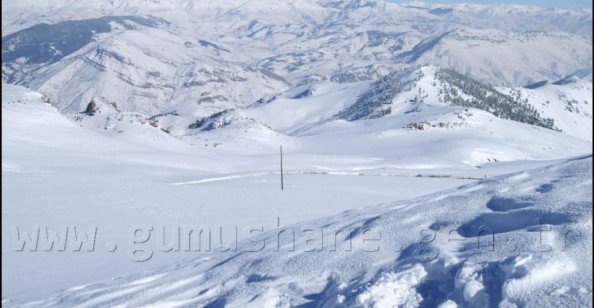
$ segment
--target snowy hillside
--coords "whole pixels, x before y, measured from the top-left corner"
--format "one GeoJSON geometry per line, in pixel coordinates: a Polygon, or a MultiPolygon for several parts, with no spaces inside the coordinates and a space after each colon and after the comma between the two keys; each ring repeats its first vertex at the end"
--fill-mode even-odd
{"type": "Polygon", "coordinates": [[[175,32],[176,27],[161,20],[130,17],[106,18],[92,20],[63,22],[53,25],[42,25],[3,37],[3,78],[9,82],[26,85],[47,95],[59,109],[68,112],[82,111],[93,98],[102,97],[117,104],[120,110],[135,112],[141,112],[146,115],[157,114],[173,105],[188,104],[199,105],[202,112],[216,112],[222,109],[253,101],[264,95],[279,91],[288,86],[279,76],[235,62],[242,59],[225,48],[200,39],[175,32]],[[29,45],[42,45],[49,49],[50,53],[40,53],[38,48],[30,48],[29,45]],[[56,32],[62,35],[47,35],[56,32]]]}
{"type": "Polygon", "coordinates": [[[592,157],[588,156],[553,163],[549,166],[499,177],[416,199],[363,209],[348,211],[336,216],[302,223],[267,232],[240,243],[227,252],[206,253],[182,263],[145,274],[119,278],[112,281],[74,287],[43,300],[30,303],[30,307],[60,305],[95,306],[99,305],[154,306],[218,306],[283,307],[305,305],[324,307],[352,307],[423,306],[440,307],[555,306],[560,303],[567,308],[592,305],[592,157]]]}
{"type": "Polygon", "coordinates": [[[502,4],[429,4],[417,1],[402,3],[380,0],[209,0],[201,1],[179,0],[2,0],[2,307],[139,307],[560,307],[592,306],[592,19],[592,9],[566,10],[502,4]]]}
{"type": "MultiPolygon", "coordinates": [[[[583,117],[578,118],[565,111],[551,108],[566,104],[557,97],[550,97],[551,103],[545,107],[538,98],[527,102],[513,94],[515,89],[501,88],[497,89],[450,71],[445,71],[432,67],[425,67],[418,70],[407,70],[387,76],[375,82],[342,83],[320,82],[305,86],[300,86],[276,95],[264,98],[244,108],[230,110],[208,117],[200,118],[176,134],[208,136],[225,148],[231,143],[240,142],[246,146],[252,146],[249,135],[258,132],[291,136],[294,141],[314,144],[314,151],[327,148],[334,153],[359,153],[390,152],[400,159],[411,160],[409,149],[418,149],[438,137],[443,145],[453,142],[448,148],[456,148],[455,160],[473,165],[495,160],[513,160],[521,157],[533,159],[551,159],[566,151],[579,154],[581,150],[575,151],[552,140],[557,138],[564,139],[569,137],[542,127],[557,129],[579,138],[590,141],[588,133],[592,130],[588,109],[592,99],[585,96],[592,92],[585,81],[580,94],[568,85],[551,87],[560,89],[561,93],[573,93],[583,96],[579,106],[583,117]],[[331,136],[336,141],[326,140],[317,142],[325,135],[331,136]],[[502,119],[509,119],[540,127],[532,127],[502,119]],[[252,127],[244,132],[242,127],[252,127]],[[578,126],[573,123],[580,119],[578,126]]],[[[160,126],[166,126],[176,118],[185,118],[174,115],[156,119],[160,126]]],[[[433,159],[440,160],[445,158],[445,153],[438,153],[433,159]]],[[[534,93],[545,93],[543,89],[533,89],[534,93]]]]}
{"type": "Polygon", "coordinates": [[[407,66],[432,65],[455,70],[496,86],[522,86],[542,80],[558,80],[575,71],[592,66],[591,12],[544,10],[527,7],[486,7],[482,6],[422,7],[374,1],[308,1],[297,2],[259,1],[204,1],[197,3],[182,1],[134,1],[123,3],[111,1],[31,1],[7,2],[3,24],[3,80],[28,86],[47,95],[70,111],[85,105],[95,96],[102,96],[123,106],[123,110],[156,114],[178,104],[203,104],[200,109],[213,113],[223,110],[208,104],[213,101],[228,107],[248,104],[261,97],[290,88],[283,81],[296,85],[322,80],[345,82],[376,79],[407,66]],[[531,21],[547,19],[547,27],[535,27],[531,21]],[[43,35],[48,33],[54,33],[49,40],[43,35]],[[4,31],[16,27],[21,31],[4,31]],[[517,20],[511,24],[501,20],[517,20]],[[507,61],[492,61],[503,57],[507,61]]]}
{"type": "Polygon", "coordinates": [[[503,88],[499,90],[516,97],[521,101],[525,101],[535,107],[543,117],[549,117],[555,119],[555,126],[567,134],[586,140],[592,141],[592,91],[591,72],[590,75],[590,81],[579,79],[569,81],[566,77],[561,82],[549,83],[541,83],[529,88],[503,88]]]}
{"type": "MultiPolygon", "coordinates": [[[[420,196],[500,174],[544,164],[535,162],[516,163],[515,160],[547,160],[591,152],[591,143],[550,130],[499,118],[480,110],[448,105],[440,102],[412,104],[409,95],[419,95],[417,87],[401,94],[391,103],[392,113],[380,117],[347,121],[337,116],[358,102],[357,97],[371,88],[369,81],[353,85],[324,82],[310,86],[297,88],[230,112],[229,124],[208,130],[192,129],[175,122],[189,121],[191,117],[170,114],[152,119],[133,113],[118,110],[117,105],[103,99],[96,99],[81,112],[64,115],[48,103],[47,97],[20,87],[3,84],[2,110],[3,122],[3,174],[9,181],[3,183],[3,200],[6,204],[3,227],[3,247],[7,301],[44,297],[63,288],[147,270],[189,257],[188,253],[157,254],[147,263],[132,263],[124,249],[115,253],[103,250],[104,245],[126,245],[131,221],[158,226],[175,225],[241,226],[260,225],[271,228],[278,218],[287,224],[334,215],[342,211],[420,196]],[[15,243],[15,226],[30,232],[40,224],[56,229],[67,224],[86,231],[98,226],[97,250],[92,253],[22,252],[15,243]],[[287,192],[278,191],[278,144],[285,145],[287,192]],[[181,132],[167,130],[171,127],[187,127],[181,132]],[[38,279],[30,280],[33,272],[38,279]],[[55,216],[56,211],[67,214],[55,216]]],[[[434,80],[429,68],[416,85],[429,91],[434,80]]]]}

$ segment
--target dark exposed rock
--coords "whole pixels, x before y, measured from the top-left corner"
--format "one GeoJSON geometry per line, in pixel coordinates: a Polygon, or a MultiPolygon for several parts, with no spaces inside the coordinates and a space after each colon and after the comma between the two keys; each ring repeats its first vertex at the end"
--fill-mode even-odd
{"type": "Polygon", "coordinates": [[[93,100],[91,101],[90,101],[85,110],[83,113],[89,115],[89,116],[93,116],[97,113],[99,112],[99,108],[95,101],[93,100]]]}

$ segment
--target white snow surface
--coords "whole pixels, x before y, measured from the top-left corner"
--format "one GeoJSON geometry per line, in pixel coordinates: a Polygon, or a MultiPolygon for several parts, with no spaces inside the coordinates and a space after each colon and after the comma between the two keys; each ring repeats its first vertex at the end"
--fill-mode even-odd
{"type": "MultiPolygon", "coordinates": [[[[85,45],[55,61],[43,54],[46,50],[3,63],[2,104],[2,284],[2,306],[47,307],[58,306],[247,307],[580,307],[592,305],[592,11],[548,9],[517,5],[397,3],[368,0],[243,1],[115,0],[2,1],[3,57],[10,54],[28,34],[4,44],[5,36],[42,22],[50,23],[121,15],[109,24],[110,31],[63,38],[85,45]],[[446,67],[498,88],[482,87],[479,91],[499,91],[535,108],[541,118],[552,118],[557,131],[501,118],[487,111],[445,103],[436,72],[446,67]],[[280,190],[279,149],[284,153],[284,190],[280,190]]],[[[54,57],[67,49],[57,40],[47,46],[54,57]]]]}
{"type": "MultiPolygon", "coordinates": [[[[447,305],[552,305],[556,303],[578,307],[591,302],[591,253],[591,156],[581,156],[567,161],[559,158],[591,153],[591,143],[559,132],[501,119],[480,110],[434,104],[410,115],[403,109],[383,118],[349,122],[326,118],[349,103],[346,97],[314,101],[339,90],[336,85],[322,83],[312,89],[312,96],[296,99],[291,91],[269,104],[294,104],[293,112],[304,117],[299,121],[274,128],[254,122],[245,127],[241,121],[216,130],[177,138],[131,113],[117,111],[108,102],[98,101],[101,110],[96,116],[65,117],[42,95],[17,86],[3,84],[2,108],[3,224],[3,306],[147,306],[193,306],[225,304],[231,306],[293,306],[308,303],[321,306],[447,305]],[[176,226],[186,230],[203,227],[212,232],[212,249],[166,248],[176,226]],[[413,130],[402,127],[412,121],[463,122],[469,125],[413,130]],[[492,228],[496,246],[489,251],[489,235],[479,239],[485,246],[473,253],[477,240],[472,235],[481,224],[492,228]],[[278,189],[278,143],[285,145],[285,191],[278,189]],[[95,247],[73,243],[71,238],[90,236],[96,226],[95,247]],[[133,227],[153,230],[150,242],[141,242],[133,227]],[[32,241],[23,241],[26,232],[35,239],[35,230],[40,230],[36,252],[32,241]],[[426,252],[440,251],[436,258],[425,262],[426,252]],[[149,261],[137,262],[148,251],[153,252],[149,261]],[[293,252],[291,242],[290,229],[297,235],[293,252]],[[353,251],[344,251],[349,239],[353,242],[353,251]],[[306,130],[299,123],[317,123],[306,130]],[[70,242],[65,240],[63,229],[68,228],[70,242]],[[279,246],[273,241],[282,229],[279,246]],[[237,226],[237,248],[233,237],[237,226]],[[106,119],[122,116],[122,121],[106,119]]],[[[244,110],[256,119],[275,125],[262,104],[244,110]]]]}
{"type": "Polygon", "coordinates": [[[547,166],[481,181],[419,198],[349,211],[326,218],[303,222],[263,233],[230,247],[224,252],[203,253],[180,263],[151,272],[68,289],[41,300],[22,304],[28,307],[63,305],[80,307],[93,306],[213,306],[283,307],[303,305],[324,306],[398,307],[437,306],[505,306],[580,307],[592,305],[592,159],[590,155],[551,163],[547,166]]]}
{"type": "Polygon", "coordinates": [[[592,141],[592,82],[580,79],[564,84],[552,84],[548,83],[535,89],[517,88],[499,88],[502,93],[520,93],[520,97],[535,107],[543,117],[549,117],[555,119],[556,126],[564,132],[568,134],[585,140],[592,141]]]}

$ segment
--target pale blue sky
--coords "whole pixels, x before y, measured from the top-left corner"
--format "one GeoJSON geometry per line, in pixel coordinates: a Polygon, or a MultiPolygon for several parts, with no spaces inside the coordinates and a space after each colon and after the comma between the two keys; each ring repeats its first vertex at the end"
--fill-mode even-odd
{"type": "MultiPolygon", "coordinates": [[[[550,8],[592,8],[592,0],[568,0],[564,1],[554,0],[491,0],[424,0],[424,2],[431,3],[457,3],[461,2],[476,3],[486,4],[493,3],[508,3],[529,5],[533,5],[541,7],[550,8]]],[[[387,0],[393,2],[408,2],[411,0],[387,0]]]]}

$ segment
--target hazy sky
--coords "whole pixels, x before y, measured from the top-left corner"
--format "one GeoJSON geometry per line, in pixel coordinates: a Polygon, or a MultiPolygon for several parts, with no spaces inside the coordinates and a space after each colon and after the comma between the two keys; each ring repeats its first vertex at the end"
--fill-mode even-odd
{"type": "MultiPolygon", "coordinates": [[[[461,2],[478,3],[484,4],[495,3],[508,3],[529,5],[533,5],[548,8],[554,7],[557,8],[592,8],[592,0],[567,0],[563,1],[555,0],[424,0],[424,2],[431,3],[457,3],[461,2]]],[[[387,0],[393,2],[408,2],[411,0],[387,0]]]]}

